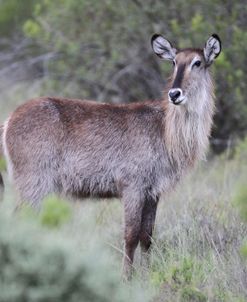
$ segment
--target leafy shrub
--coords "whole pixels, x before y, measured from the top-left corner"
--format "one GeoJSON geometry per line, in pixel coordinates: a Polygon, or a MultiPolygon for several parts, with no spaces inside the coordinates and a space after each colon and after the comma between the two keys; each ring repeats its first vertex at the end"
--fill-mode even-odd
{"type": "Polygon", "coordinates": [[[45,225],[49,227],[58,227],[67,222],[68,222],[71,217],[72,213],[71,207],[70,206],[68,202],[62,200],[55,196],[51,196],[45,199],[43,203],[42,209],[39,215],[40,219],[42,225],[45,225]]]}
{"type": "MultiPolygon", "coordinates": [[[[93,249],[87,249],[87,242],[84,242],[82,237],[83,247],[70,238],[69,234],[45,229],[38,226],[32,221],[26,222],[21,218],[16,215],[11,214],[1,206],[0,215],[0,302],[69,302],[88,301],[92,302],[121,301],[145,301],[145,294],[141,291],[137,294],[131,286],[122,284],[118,275],[112,267],[110,263],[111,258],[107,252],[103,249],[101,243],[95,243],[93,249]]],[[[53,220],[49,218],[46,223],[53,226],[53,220]]],[[[55,226],[59,220],[55,219],[55,226]]]]}

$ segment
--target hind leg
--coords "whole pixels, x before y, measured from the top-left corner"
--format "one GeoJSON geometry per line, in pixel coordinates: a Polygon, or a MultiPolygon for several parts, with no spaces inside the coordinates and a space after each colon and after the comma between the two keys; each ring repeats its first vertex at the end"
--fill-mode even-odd
{"type": "Polygon", "coordinates": [[[158,198],[153,198],[149,197],[146,201],[142,212],[142,218],[140,235],[141,257],[141,263],[144,268],[148,268],[149,264],[150,249],[152,242],[152,237],[154,226],[157,208],[158,202],[158,198]]]}

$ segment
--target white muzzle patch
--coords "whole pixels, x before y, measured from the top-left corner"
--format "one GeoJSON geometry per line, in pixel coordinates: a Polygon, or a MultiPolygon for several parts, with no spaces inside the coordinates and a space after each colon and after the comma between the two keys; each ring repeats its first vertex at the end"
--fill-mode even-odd
{"type": "Polygon", "coordinates": [[[175,105],[177,105],[184,104],[186,101],[186,97],[183,93],[182,89],[178,88],[173,88],[169,90],[168,94],[169,102],[170,102],[175,105]]]}

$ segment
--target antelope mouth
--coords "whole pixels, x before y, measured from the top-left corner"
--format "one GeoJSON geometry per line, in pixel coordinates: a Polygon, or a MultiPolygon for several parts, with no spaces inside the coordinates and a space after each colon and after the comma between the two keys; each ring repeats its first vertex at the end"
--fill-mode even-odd
{"type": "Polygon", "coordinates": [[[172,101],[171,102],[175,105],[179,105],[186,102],[186,97],[184,96],[176,100],[172,101]]]}

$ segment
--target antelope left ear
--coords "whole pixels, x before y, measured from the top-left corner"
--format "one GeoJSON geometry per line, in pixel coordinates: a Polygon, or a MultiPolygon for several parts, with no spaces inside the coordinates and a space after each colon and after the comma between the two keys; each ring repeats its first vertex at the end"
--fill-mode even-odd
{"type": "Polygon", "coordinates": [[[206,63],[208,66],[211,65],[215,58],[220,54],[221,50],[221,43],[220,39],[217,34],[213,34],[207,41],[204,48],[204,56],[206,63]]]}

